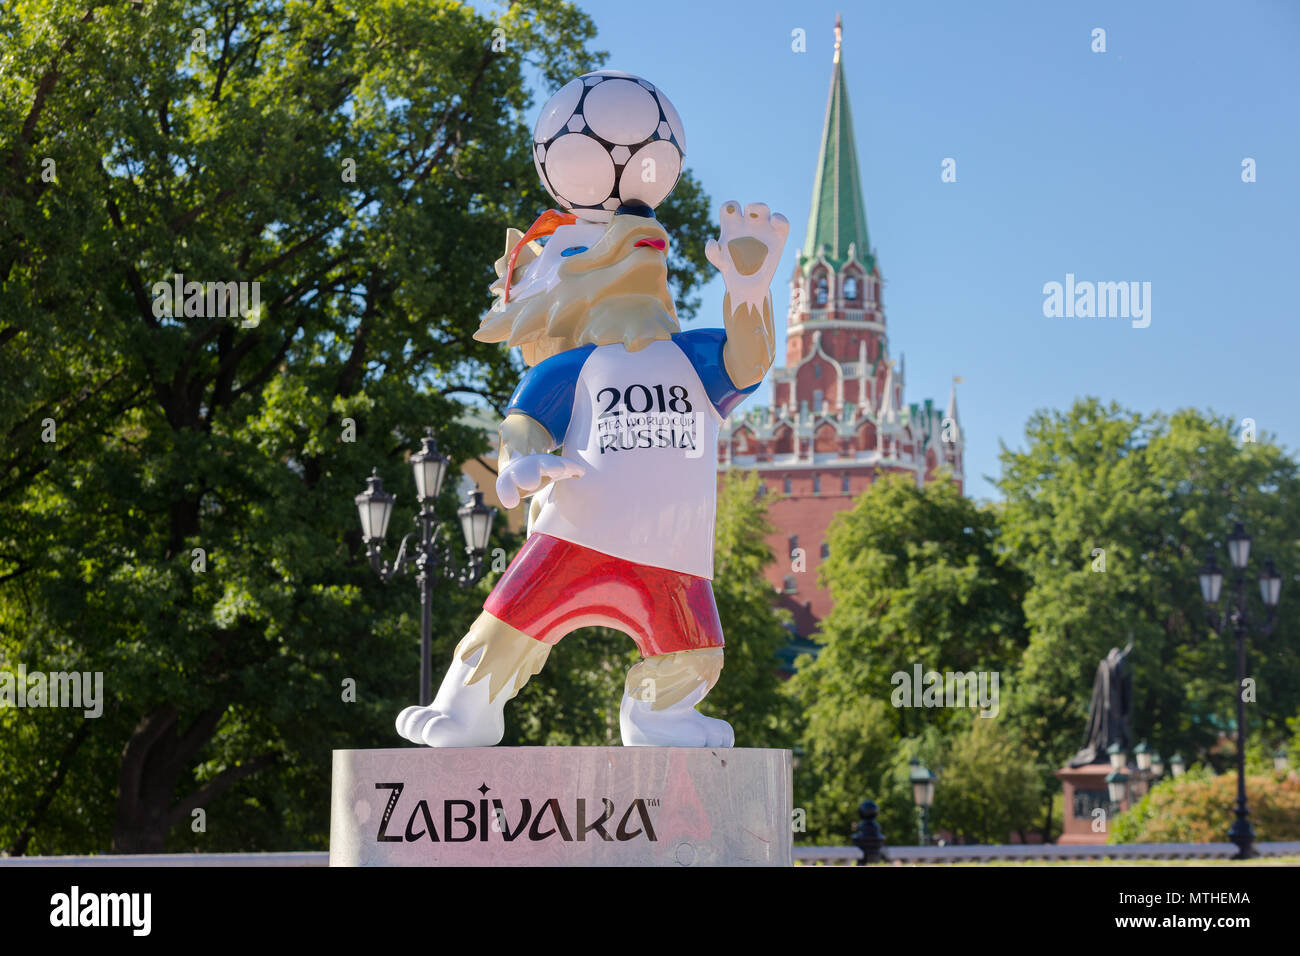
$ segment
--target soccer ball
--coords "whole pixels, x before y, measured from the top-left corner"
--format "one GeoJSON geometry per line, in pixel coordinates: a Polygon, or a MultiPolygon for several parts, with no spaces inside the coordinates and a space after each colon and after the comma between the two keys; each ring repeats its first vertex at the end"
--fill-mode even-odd
{"type": "Polygon", "coordinates": [[[644,79],[628,73],[606,70],[585,74],[562,87],[545,103],[534,131],[533,155],[539,176],[548,193],[563,208],[590,222],[608,222],[617,208],[625,202],[641,202],[653,208],[668,196],[680,176],[685,145],[684,132],[678,113],[663,92],[644,79]]]}

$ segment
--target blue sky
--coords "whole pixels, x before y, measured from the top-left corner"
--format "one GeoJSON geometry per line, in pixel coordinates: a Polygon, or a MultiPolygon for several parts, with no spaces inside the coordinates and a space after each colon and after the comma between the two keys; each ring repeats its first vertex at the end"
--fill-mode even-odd
{"type": "MultiPolygon", "coordinates": [[[[1037,408],[1066,409],[1077,396],[1094,395],[1145,411],[1193,406],[1255,421],[1293,451],[1300,446],[1300,402],[1296,398],[1300,253],[1300,3],[1041,3],[979,2],[835,3],[762,0],[659,1],[588,0],[579,3],[600,28],[595,47],[611,52],[606,66],[642,75],[667,91],[687,128],[687,163],[715,200],[763,201],[789,218],[793,229],[774,288],[777,316],[784,316],[788,279],[805,229],[830,77],[835,13],[844,17],[844,60],[871,236],[885,280],[885,306],[893,355],[906,354],[907,401],[946,400],[952,375],[960,375],[959,409],[967,440],[967,492],[978,498],[999,497],[985,477],[999,475],[999,441],[1021,446],[1027,417],[1037,408]],[[1151,282],[1151,322],[1145,329],[1119,318],[1045,318],[1043,286],[1069,273],[1081,280],[1151,282]],[[956,183],[940,182],[941,162],[956,159],[956,183]],[[1255,159],[1257,182],[1242,183],[1242,160],[1255,159]],[[1094,28],[1106,30],[1106,53],[1092,52],[1094,28]],[[792,52],[794,29],[806,31],[806,53],[792,52]]],[[[722,285],[717,279],[705,289],[698,325],[720,324],[722,285]]]]}

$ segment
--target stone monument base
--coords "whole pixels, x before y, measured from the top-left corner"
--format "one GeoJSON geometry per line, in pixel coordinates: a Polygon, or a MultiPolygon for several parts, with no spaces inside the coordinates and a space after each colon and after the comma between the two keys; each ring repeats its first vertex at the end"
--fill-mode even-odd
{"type": "Polygon", "coordinates": [[[628,747],[510,747],[439,749],[422,747],[378,750],[337,750],[333,754],[330,860],[332,866],[498,866],[509,865],[700,866],[739,865],[786,866],[792,864],[792,764],[789,750],[628,747]]]}
{"type": "MultiPolygon", "coordinates": [[[[1062,833],[1057,842],[1062,845],[1099,845],[1107,843],[1109,822],[1107,817],[1115,808],[1110,803],[1106,776],[1113,770],[1107,762],[1074,767],[1064,767],[1054,772],[1063,783],[1063,798],[1064,816],[1062,833]],[[1105,812],[1099,818],[1095,811],[1099,809],[1105,812]],[[1101,829],[1097,829],[1093,823],[1099,820],[1101,829]]],[[[1128,809],[1127,801],[1120,808],[1128,809]]]]}

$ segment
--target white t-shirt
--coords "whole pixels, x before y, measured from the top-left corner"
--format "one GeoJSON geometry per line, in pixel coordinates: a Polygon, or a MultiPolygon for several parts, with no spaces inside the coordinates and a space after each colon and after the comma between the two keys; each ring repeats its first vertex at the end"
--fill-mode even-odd
{"type": "Polygon", "coordinates": [[[555,356],[533,368],[512,397],[511,410],[526,413],[546,426],[557,441],[563,428],[561,454],[586,466],[583,477],[563,479],[548,485],[533,529],[629,561],[712,578],[718,428],[725,414],[758,386],[737,390],[722,367],[723,330],[707,329],[678,334],[631,353],[622,345],[588,346],[555,356]]]}

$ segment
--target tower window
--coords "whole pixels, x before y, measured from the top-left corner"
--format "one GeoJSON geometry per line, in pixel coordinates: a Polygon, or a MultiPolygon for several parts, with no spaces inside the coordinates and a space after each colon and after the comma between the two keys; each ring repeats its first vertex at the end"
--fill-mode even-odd
{"type": "Polygon", "coordinates": [[[850,476],[847,474],[842,475],[841,484],[842,493],[846,494],[850,493],[850,476]]]}
{"type": "Polygon", "coordinates": [[[822,368],[820,364],[814,364],[814,378],[820,379],[822,376],[822,368]]]}
{"type": "Polygon", "coordinates": [[[821,486],[820,475],[813,475],[813,493],[816,494],[821,492],[821,486]]]}
{"type": "Polygon", "coordinates": [[[815,285],[814,300],[816,305],[821,306],[826,305],[828,294],[828,287],[825,275],[819,275],[816,280],[815,285]]]}
{"type": "Polygon", "coordinates": [[[844,282],[844,299],[852,301],[858,299],[858,282],[856,277],[849,276],[844,282]]]}
{"type": "Polygon", "coordinates": [[[783,490],[785,494],[792,494],[792,479],[788,476],[783,479],[783,490]]]}

